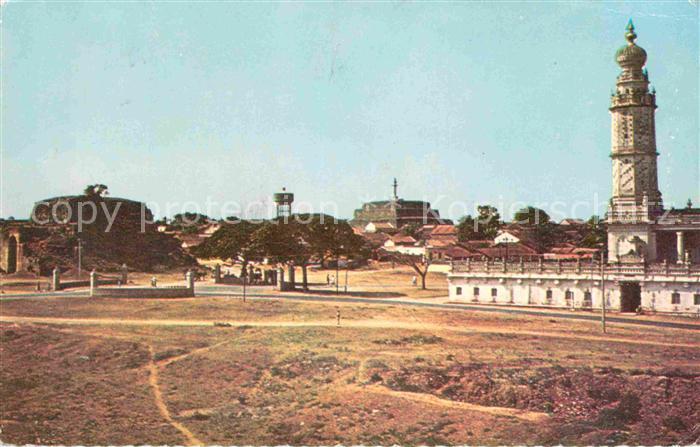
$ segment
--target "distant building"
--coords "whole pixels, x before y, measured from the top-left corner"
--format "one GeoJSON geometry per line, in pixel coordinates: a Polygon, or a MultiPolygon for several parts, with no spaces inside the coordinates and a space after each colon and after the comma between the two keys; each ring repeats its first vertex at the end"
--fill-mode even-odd
{"type": "Polygon", "coordinates": [[[576,226],[585,225],[585,223],[582,219],[568,218],[564,218],[566,219],[562,219],[559,223],[559,225],[568,226],[576,226]]]}
{"type": "Polygon", "coordinates": [[[389,252],[395,252],[412,255],[418,255],[422,256],[426,254],[426,249],[421,243],[411,236],[398,234],[389,238],[383,245],[383,249],[389,252]]]}
{"type": "Polygon", "coordinates": [[[426,225],[451,224],[450,220],[441,218],[438,210],[432,209],[429,202],[410,200],[405,200],[398,197],[397,192],[398,184],[395,178],[393,187],[394,195],[390,200],[368,202],[363,204],[360,209],[355,210],[353,219],[349,222],[352,226],[363,227],[370,223],[376,224],[381,223],[388,223],[399,229],[406,225],[413,224],[421,226],[426,225]]]}
{"type": "Polygon", "coordinates": [[[394,224],[387,222],[369,222],[363,229],[365,233],[378,233],[395,234],[398,230],[394,224]]]}

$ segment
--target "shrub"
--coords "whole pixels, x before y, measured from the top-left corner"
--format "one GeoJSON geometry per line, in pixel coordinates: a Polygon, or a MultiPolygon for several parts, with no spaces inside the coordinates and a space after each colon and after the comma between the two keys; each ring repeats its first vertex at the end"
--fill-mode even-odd
{"type": "Polygon", "coordinates": [[[679,417],[677,416],[668,416],[663,421],[663,426],[673,431],[677,432],[681,432],[687,429],[685,422],[679,417]]]}
{"type": "Polygon", "coordinates": [[[640,416],[641,404],[638,396],[633,393],[625,393],[616,406],[612,408],[605,408],[600,412],[596,422],[597,427],[615,429],[623,428],[624,426],[640,421],[640,416]]]}

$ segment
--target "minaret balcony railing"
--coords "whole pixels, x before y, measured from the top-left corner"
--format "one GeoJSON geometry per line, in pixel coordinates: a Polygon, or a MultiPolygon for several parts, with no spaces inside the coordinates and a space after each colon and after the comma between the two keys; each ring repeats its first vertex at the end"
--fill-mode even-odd
{"type": "Polygon", "coordinates": [[[631,106],[647,106],[656,107],[655,95],[647,93],[619,93],[612,96],[611,103],[611,109],[613,108],[631,106]]]}

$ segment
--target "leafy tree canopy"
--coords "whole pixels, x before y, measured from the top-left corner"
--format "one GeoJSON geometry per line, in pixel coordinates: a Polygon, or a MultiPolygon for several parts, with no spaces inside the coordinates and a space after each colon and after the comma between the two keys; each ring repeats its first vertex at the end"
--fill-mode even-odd
{"type": "Polygon", "coordinates": [[[501,217],[496,207],[488,205],[482,205],[477,207],[477,217],[475,218],[470,215],[464,216],[457,225],[458,237],[461,242],[465,242],[471,240],[492,239],[496,237],[498,231],[502,225],[501,217]]]}
{"type": "Polygon", "coordinates": [[[514,215],[514,223],[525,225],[541,225],[550,223],[550,216],[543,210],[530,206],[528,206],[517,211],[514,215]]]}
{"type": "Polygon", "coordinates": [[[581,242],[582,246],[590,248],[602,248],[604,249],[607,242],[607,224],[598,216],[592,216],[586,223],[585,235],[581,242]]]}
{"type": "Polygon", "coordinates": [[[406,234],[404,235],[410,236],[417,240],[420,239],[421,233],[421,225],[414,223],[412,224],[408,224],[401,227],[401,233],[406,234]]]}
{"type": "Polygon", "coordinates": [[[212,220],[207,215],[199,213],[193,212],[186,212],[180,213],[174,215],[171,221],[171,224],[176,226],[199,225],[204,225],[212,220]]]}
{"type": "Polygon", "coordinates": [[[84,190],[83,195],[90,197],[102,197],[108,194],[108,187],[103,184],[94,184],[92,185],[87,185],[84,190]]]}
{"type": "Polygon", "coordinates": [[[194,253],[199,257],[206,258],[212,258],[229,259],[237,261],[241,261],[245,264],[254,258],[256,254],[253,245],[253,235],[260,226],[245,220],[240,220],[239,222],[224,224],[208,238],[194,249],[194,253]]]}

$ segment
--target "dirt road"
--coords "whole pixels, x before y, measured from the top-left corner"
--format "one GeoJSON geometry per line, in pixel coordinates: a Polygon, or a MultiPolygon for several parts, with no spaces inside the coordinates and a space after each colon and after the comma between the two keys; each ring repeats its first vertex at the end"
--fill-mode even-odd
{"type": "MultiPolygon", "coordinates": [[[[700,343],[677,343],[653,341],[637,338],[613,337],[601,335],[587,335],[559,332],[522,330],[497,326],[482,326],[465,328],[451,327],[442,325],[392,320],[374,319],[370,320],[343,320],[340,327],[363,328],[428,330],[437,332],[441,331],[468,334],[478,333],[509,334],[541,337],[623,343],[627,344],[669,347],[700,348],[700,343]]],[[[232,327],[238,327],[242,326],[279,328],[284,327],[337,327],[336,319],[305,321],[229,321],[166,319],[137,319],[33,317],[1,315],[0,322],[13,323],[66,325],[99,325],[122,326],[183,326],[212,327],[217,323],[223,323],[232,327]]]]}

